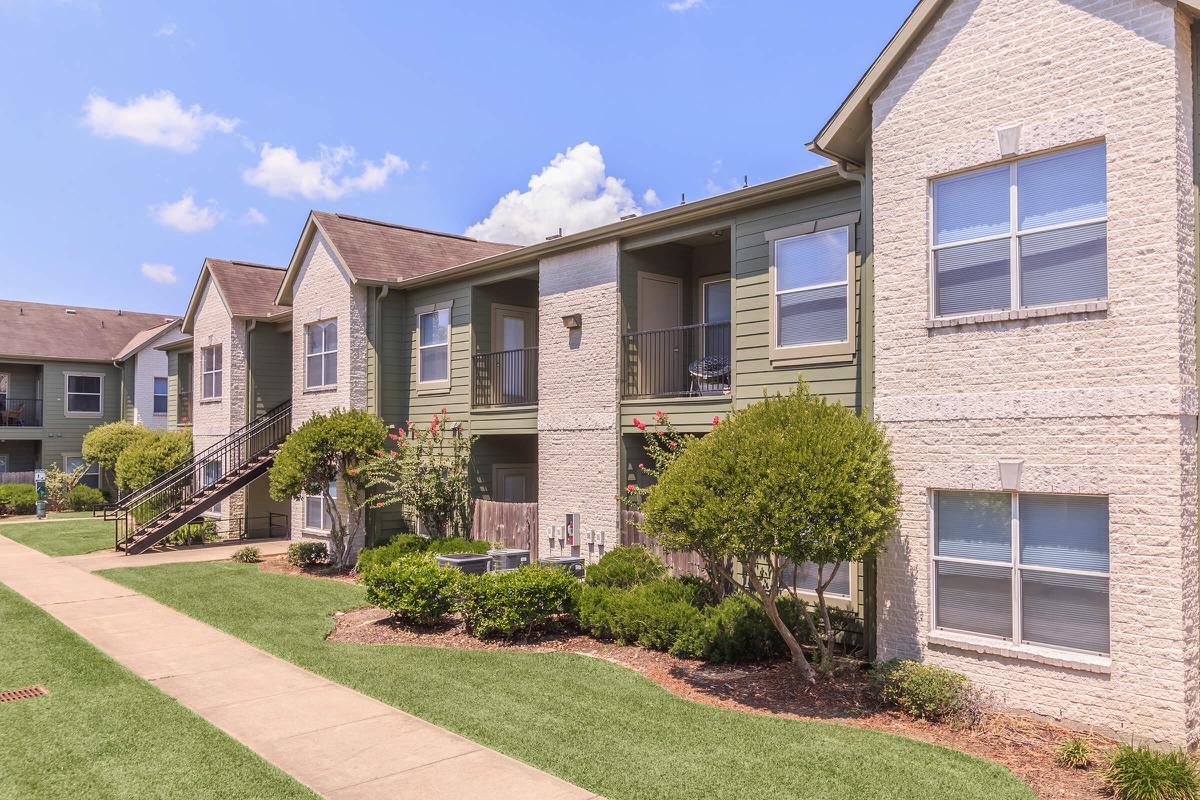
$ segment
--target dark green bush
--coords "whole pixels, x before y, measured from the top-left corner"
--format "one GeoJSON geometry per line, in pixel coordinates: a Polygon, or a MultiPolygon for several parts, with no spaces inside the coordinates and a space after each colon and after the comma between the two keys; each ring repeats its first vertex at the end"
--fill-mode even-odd
{"type": "Polygon", "coordinates": [[[166,543],[173,546],[183,546],[201,544],[217,539],[216,523],[211,519],[198,522],[187,523],[167,536],[166,543]]]}
{"type": "Polygon", "coordinates": [[[1104,778],[1105,782],[1118,800],[1195,800],[1200,797],[1200,775],[1192,758],[1182,751],[1158,752],[1142,747],[1123,745],[1110,756],[1104,778]]]}
{"type": "Polygon", "coordinates": [[[386,566],[392,564],[400,557],[413,553],[424,552],[429,540],[415,534],[400,533],[393,536],[381,545],[361,549],[357,555],[356,568],[360,573],[374,566],[386,566]]]}
{"type": "Polygon", "coordinates": [[[496,545],[487,542],[456,537],[445,538],[428,540],[425,551],[432,555],[441,555],[459,553],[485,554],[496,545]]]}
{"type": "Polygon", "coordinates": [[[286,557],[289,564],[301,568],[309,567],[324,563],[328,560],[328,550],[326,545],[323,541],[309,540],[302,540],[289,545],[286,557]]]}
{"type": "Polygon", "coordinates": [[[0,515],[21,515],[32,514],[36,509],[37,496],[35,486],[28,484],[1,484],[0,489],[0,515]]]}
{"type": "Polygon", "coordinates": [[[362,581],[367,589],[367,598],[371,604],[390,611],[400,620],[419,625],[435,625],[456,606],[465,580],[464,574],[459,570],[440,567],[428,556],[417,552],[402,556],[389,565],[374,565],[362,573],[362,581]]]}
{"type": "Polygon", "coordinates": [[[66,495],[65,505],[72,510],[77,511],[91,510],[94,506],[104,504],[106,498],[100,490],[81,484],[76,486],[66,495]]]}
{"type": "Polygon", "coordinates": [[[549,624],[556,615],[573,612],[580,587],[577,579],[561,569],[532,566],[526,566],[516,570],[469,576],[464,580],[459,608],[469,633],[480,638],[495,636],[505,638],[529,634],[549,624]]]}
{"type": "Polygon", "coordinates": [[[262,560],[259,548],[252,546],[244,546],[235,551],[231,556],[232,561],[240,563],[257,563],[262,560]]]}
{"type": "Polygon", "coordinates": [[[910,660],[892,660],[875,665],[871,672],[872,682],[883,702],[914,718],[932,721],[947,721],[958,724],[970,725],[977,721],[981,713],[979,697],[970,680],[965,676],[947,669],[910,660]]]}
{"type": "Polygon", "coordinates": [[[644,547],[639,546],[616,547],[603,555],[598,562],[587,567],[585,581],[589,586],[603,586],[619,588],[629,588],[633,586],[665,578],[667,573],[665,564],[644,547]]]}
{"type": "Polygon", "coordinates": [[[578,617],[580,624],[590,635],[627,644],[636,644],[652,649],[668,651],[682,635],[701,622],[702,614],[696,603],[702,590],[698,582],[671,578],[642,584],[626,589],[603,585],[586,584],[580,596],[578,617]]]}
{"type": "MultiPolygon", "coordinates": [[[[702,659],[714,663],[760,662],[787,656],[787,650],[781,637],[760,606],[750,597],[744,594],[735,594],[727,597],[715,606],[705,608],[698,622],[679,637],[670,652],[677,657],[702,659]]],[[[807,639],[807,630],[796,627],[797,609],[790,599],[785,598],[778,602],[781,614],[803,644],[807,639]]]]}

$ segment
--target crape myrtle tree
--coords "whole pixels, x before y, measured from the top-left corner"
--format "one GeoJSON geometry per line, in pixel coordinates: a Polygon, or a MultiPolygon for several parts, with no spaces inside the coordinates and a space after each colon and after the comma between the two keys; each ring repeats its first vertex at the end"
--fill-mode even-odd
{"type": "Polygon", "coordinates": [[[442,408],[425,427],[410,420],[388,433],[390,448],[365,459],[358,474],[372,493],[368,503],[374,507],[397,506],[403,514],[415,516],[422,532],[433,538],[448,536],[470,538],[472,526],[472,511],[470,469],[472,447],[477,438],[465,433],[461,423],[453,424],[446,409],[442,408]]]}
{"type": "Polygon", "coordinates": [[[174,431],[152,431],[132,441],[120,454],[116,461],[115,474],[118,486],[124,491],[137,490],[147,485],[163,474],[181,465],[192,457],[193,445],[190,430],[174,431]]]}
{"type": "Polygon", "coordinates": [[[870,418],[814,395],[803,381],[786,395],[778,394],[735,413],[702,438],[690,444],[650,490],[643,503],[644,525],[667,548],[697,550],[732,583],[740,574],[750,595],[762,608],[786,644],[794,664],[809,682],[831,670],[834,633],[824,594],[840,569],[881,550],[886,536],[896,523],[899,489],[890,458],[890,444],[881,426],[870,418]],[[781,618],[778,603],[781,593],[797,591],[786,583],[791,567],[810,561],[817,568],[816,615],[802,614],[815,642],[817,670],[809,662],[795,634],[781,618]]]}
{"type": "Polygon", "coordinates": [[[270,491],[272,498],[278,501],[297,499],[304,495],[321,497],[330,522],[330,559],[335,567],[349,566],[351,544],[363,529],[362,508],[367,490],[358,468],[362,462],[380,452],[387,433],[386,425],[378,417],[361,410],[342,411],[336,408],[327,415],[316,414],[287,437],[277,453],[270,471],[270,491]],[[330,484],[336,484],[342,500],[341,505],[330,491],[330,484]]]}
{"type": "Polygon", "coordinates": [[[81,451],[82,458],[90,464],[98,464],[107,480],[115,480],[118,460],[122,453],[132,445],[140,441],[152,433],[148,428],[125,421],[118,421],[97,426],[90,429],[83,439],[81,451]]]}

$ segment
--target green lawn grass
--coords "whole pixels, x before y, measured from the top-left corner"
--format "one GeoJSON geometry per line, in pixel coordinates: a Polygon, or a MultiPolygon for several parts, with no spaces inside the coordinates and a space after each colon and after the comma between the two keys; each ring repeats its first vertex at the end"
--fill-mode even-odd
{"type": "Polygon", "coordinates": [[[0,798],[18,800],[173,798],[317,798],[309,790],[100,652],[37,607],[0,584],[0,691],[42,684],[50,695],[0,704],[0,798]]]}
{"type": "Polygon", "coordinates": [[[757,797],[947,800],[1034,798],[1034,792],[1003,767],[915,740],[844,726],[739,713],[684,701],[631,671],[598,659],[568,654],[540,654],[333,643],[325,640],[333,611],[365,604],[362,587],[345,583],[262,572],[249,565],[206,563],[109,570],[104,575],[320,674],[550,772],[612,800],[660,798],[711,800],[757,797]]]}
{"type": "Polygon", "coordinates": [[[0,525],[0,535],[52,556],[63,556],[83,554],[106,548],[111,549],[114,545],[114,522],[96,518],[85,512],[82,517],[41,521],[17,522],[0,525]]]}

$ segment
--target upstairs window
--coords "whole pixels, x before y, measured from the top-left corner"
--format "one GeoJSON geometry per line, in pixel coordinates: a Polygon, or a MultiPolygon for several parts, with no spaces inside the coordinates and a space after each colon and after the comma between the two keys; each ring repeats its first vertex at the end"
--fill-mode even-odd
{"type": "Polygon", "coordinates": [[[816,357],[850,357],[854,352],[854,226],[845,224],[852,215],[843,215],[766,232],[769,261],[769,356],[775,362],[816,357]]]}
{"type": "Polygon", "coordinates": [[[202,399],[214,399],[222,397],[222,349],[220,345],[202,348],[201,352],[202,370],[202,399]]]}
{"type": "Polygon", "coordinates": [[[102,407],[102,376],[98,375],[76,374],[67,373],[66,378],[66,411],[68,415],[100,416],[102,407]]]}
{"type": "Polygon", "coordinates": [[[1021,160],[1001,166],[935,180],[932,184],[932,228],[931,233],[933,314],[939,317],[1090,301],[1107,298],[1106,193],[1105,145],[1101,143],[1021,160]]]}
{"type": "Polygon", "coordinates": [[[418,316],[418,383],[428,388],[448,387],[450,378],[449,365],[450,306],[444,307],[433,307],[428,310],[421,310],[418,316]]]}
{"type": "Polygon", "coordinates": [[[337,319],[306,325],[306,388],[318,388],[335,386],[337,382],[337,319]]]}
{"type": "Polygon", "coordinates": [[[168,411],[168,379],[165,377],[155,377],[153,389],[153,413],[157,415],[166,415],[168,411]]]}

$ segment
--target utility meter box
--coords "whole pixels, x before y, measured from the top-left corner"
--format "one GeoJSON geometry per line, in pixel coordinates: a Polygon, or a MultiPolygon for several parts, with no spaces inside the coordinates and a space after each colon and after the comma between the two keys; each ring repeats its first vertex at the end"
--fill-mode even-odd
{"type": "Polygon", "coordinates": [[[580,541],[581,531],[581,515],[577,513],[567,513],[563,538],[566,547],[573,547],[578,545],[580,541]]]}

